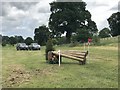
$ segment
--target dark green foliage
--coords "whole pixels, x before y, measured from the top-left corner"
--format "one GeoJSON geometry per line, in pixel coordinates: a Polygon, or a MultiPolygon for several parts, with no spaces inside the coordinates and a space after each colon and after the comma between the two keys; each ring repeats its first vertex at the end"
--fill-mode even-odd
{"type": "Polygon", "coordinates": [[[0,44],[2,44],[2,35],[0,33],[0,44]]]}
{"type": "Polygon", "coordinates": [[[99,33],[99,37],[102,38],[110,37],[111,33],[110,35],[110,30],[107,28],[103,28],[99,33]]]}
{"type": "Polygon", "coordinates": [[[46,44],[46,49],[45,50],[46,56],[46,60],[48,60],[48,56],[47,58],[48,55],[49,50],[50,51],[54,51],[55,49],[53,47],[53,43],[51,38],[49,38],[46,44]]]}
{"type": "Polygon", "coordinates": [[[55,38],[52,39],[53,45],[57,45],[58,43],[57,39],[55,38]]]}
{"type": "Polygon", "coordinates": [[[78,42],[83,43],[88,41],[88,38],[91,38],[92,36],[88,30],[89,29],[77,29],[76,33],[74,33],[74,35],[72,37],[72,41],[74,42],[78,42]]]}
{"type": "Polygon", "coordinates": [[[3,47],[7,45],[6,44],[4,41],[2,44],[3,47]]]}
{"type": "Polygon", "coordinates": [[[8,39],[9,41],[9,37],[0,35],[0,42],[2,43],[0,43],[2,46],[6,46],[7,42],[8,39]]]}
{"type": "Polygon", "coordinates": [[[73,2],[75,3],[69,2],[52,2],[54,3],[50,3],[51,8],[51,12],[52,12],[49,19],[49,27],[52,31],[52,33],[56,36],[63,34],[66,32],[66,42],[69,43],[70,43],[72,34],[73,32],[75,33],[78,28],[81,28],[86,27],[86,30],[87,28],[90,32],[92,34],[96,33],[98,31],[96,26],[95,22],[91,20],[91,15],[89,11],[87,10],[86,9],[86,3],[84,2],[73,2]]]}
{"type": "Polygon", "coordinates": [[[15,36],[17,43],[23,43],[24,41],[23,37],[21,36],[15,36]]]}
{"type": "Polygon", "coordinates": [[[78,43],[80,42],[71,42],[69,46],[70,47],[74,47],[80,44],[78,43]]]}
{"type": "Polygon", "coordinates": [[[9,37],[7,36],[2,36],[1,34],[2,38],[2,46],[6,46],[6,44],[8,44],[13,45],[17,43],[21,43],[25,41],[24,40],[22,36],[16,36],[12,37],[14,36],[9,37]]]}
{"type": "Polygon", "coordinates": [[[118,13],[114,13],[106,20],[108,20],[109,26],[111,30],[111,35],[114,36],[120,35],[120,12],[116,12],[118,13]]]}
{"type": "Polygon", "coordinates": [[[50,30],[49,32],[48,26],[47,28],[44,24],[43,26],[38,27],[40,28],[35,28],[34,35],[35,33],[34,40],[34,41],[41,45],[45,45],[50,35],[50,30]]]}
{"type": "Polygon", "coordinates": [[[66,44],[66,37],[64,36],[60,37],[57,37],[52,39],[53,45],[59,45],[66,44]]]}
{"type": "Polygon", "coordinates": [[[57,38],[57,42],[58,40],[57,45],[59,45],[66,44],[67,42],[66,41],[66,37],[65,36],[57,38]]]}
{"type": "Polygon", "coordinates": [[[96,34],[98,31],[96,23],[93,21],[89,20],[88,22],[88,26],[85,26],[82,28],[88,30],[88,33],[92,36],[96,35],[96,34]]]}
{"type": "Polygon", "coordinates": [[[16,38],[12,36],[9,38],[9,43],[12,45],[16,44],[17,42],[16,38]]]}
{"type": "Polygon", "coordinates": [[[100,38],[96,35],[92,37],[92,41],[94,45],[100,45],[100,38]]]}
{"type": "Polygon", "coordinates": [[[6,46],[6,44],[9,44],[9,37],[7,36],[2,36],[2,46],[6,46]]]}
{"type": "Polygon", "coordinates": [[[34,42],[32,38],[31,37],[27,37],[24,42],[28,45],[29,45],[34,42]]]}

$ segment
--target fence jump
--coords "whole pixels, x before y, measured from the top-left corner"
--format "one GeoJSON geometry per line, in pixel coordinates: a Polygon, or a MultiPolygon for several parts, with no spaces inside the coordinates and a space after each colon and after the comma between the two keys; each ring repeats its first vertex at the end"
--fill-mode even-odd
{"type": "MultiPolygon", "coordinates": [[[[82,65],[86,63],[86,56],[88,55],[88,51],[81,52],[76,50],[70,50],[66,51],[61,51],[60,54],[60,60],[62,63],[62,57],[68,58],[74,60],[79,61],[79,64],[83,64],[82,65]]],[[[59,53],[56,51],[51,51],[49,52],[48,53],[48,61],[52,63],[59,63],[59,53]]]]}

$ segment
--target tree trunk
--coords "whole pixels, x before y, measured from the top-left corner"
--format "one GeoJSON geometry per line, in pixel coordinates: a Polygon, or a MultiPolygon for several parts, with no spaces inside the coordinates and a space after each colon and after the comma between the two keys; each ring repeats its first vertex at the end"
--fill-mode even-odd
{"type": "Polygon", "coordinates": [[[67,32],[66,35],[66,42],[69,43],[71,42],[71,32],[67,32]]]}

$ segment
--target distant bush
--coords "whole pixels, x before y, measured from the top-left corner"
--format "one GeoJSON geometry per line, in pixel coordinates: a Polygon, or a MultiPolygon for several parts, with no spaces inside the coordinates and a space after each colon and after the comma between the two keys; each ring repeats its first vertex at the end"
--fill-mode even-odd
{"type": "Polygon", "coordinates": [[[34,42],[32,38],[31,37],[27,37],[24,41],[27,45],[29,45],[34,42]]]}
{"type": "Polygon", "coordinates": [[[69,46],[70,47],[74,47],[79,45],[79,42],[71,42],[69,46]]]}
{"type": "Polygon", "coordinates": [[[64,37],[57,38],[57,45],[58,45],[66,44],[66,37],[62,36],[64,37]]]}
{"type": "Polygon", "coordinates": [[[56,38],[52,39],[52,41],[53,45],[57,45],[58,43],[57,39],[56,38]]]}
{"type": "Polygon", "coordinates": [[[3,48],[5,45],[6,47],[6,43],[2,43],[3,48]]]}
{"type": "Polygon", "coordinates": [[[48,60],[48,52],[50,51],[54,51],[55,49],[53,47],[53,43],[51,38],[49,39],[48,40],[46,44],[46,49],[45,50],[46,56],[46,60],[48,60]]]}
{"type": "Polygon", "coordinates": [[[95,35],[94,37],[93,35],[92,41],[94,45],[100,45],[100,38],[99,37],[95,35]]]}

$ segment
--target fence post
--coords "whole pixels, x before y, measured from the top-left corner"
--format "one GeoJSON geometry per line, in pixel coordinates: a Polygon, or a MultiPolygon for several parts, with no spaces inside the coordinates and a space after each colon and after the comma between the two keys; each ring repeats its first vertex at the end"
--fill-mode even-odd
{"type": "Polygon", "coordinates": [[[84,52],[85,50],[85,42],[84,44],[84,52]]]}
{"type": "Polygon", "coordinates": [[[59,55],[59,67],[60,65],[60,50],[58,51],[59,55]]]}
{"type": "MultiPolygon", "coordinates": [[[[88,42],[88,52],[89,52],[89,48],[90,42],[88,42]]],[[[89,54],[88,55],[88,64],[89,62],[89,54]]]]}

